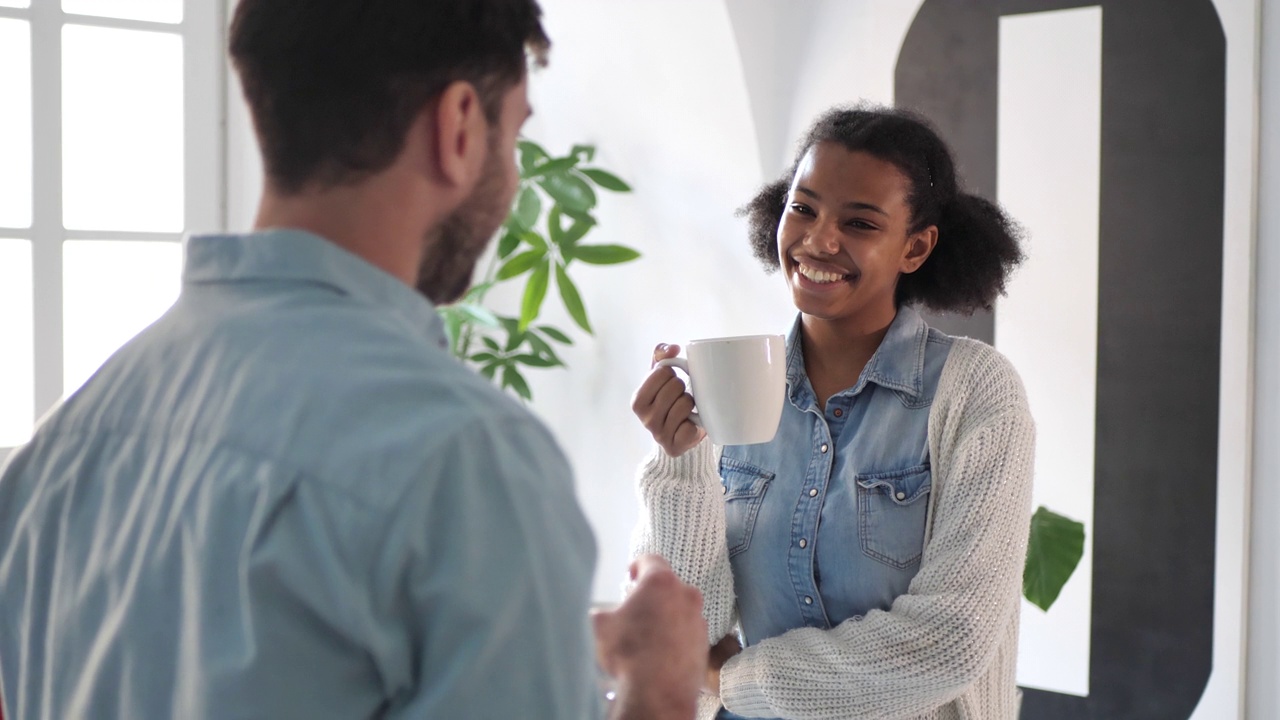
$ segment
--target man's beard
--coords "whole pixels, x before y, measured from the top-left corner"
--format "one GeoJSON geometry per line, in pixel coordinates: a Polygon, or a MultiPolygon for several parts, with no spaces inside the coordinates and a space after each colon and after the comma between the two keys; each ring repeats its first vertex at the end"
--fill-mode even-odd
{"type": "Polygon", "coordinates": [[[510,200],[504,201],[502,159],[491,141],[481,177],[473,191],[463,203],[441,223],[429,231],[425,239],[425,252],[417,274],[416,289],[434,304],[439,305],[451,303],[461,298],[470,286],[476,263],[509,213],[510,200]]]}

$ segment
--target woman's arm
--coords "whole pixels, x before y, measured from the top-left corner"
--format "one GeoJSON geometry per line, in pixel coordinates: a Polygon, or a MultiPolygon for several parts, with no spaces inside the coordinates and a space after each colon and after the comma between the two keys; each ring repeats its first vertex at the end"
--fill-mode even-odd
{"type": "Polygon", "coordinates": [[[657,447],[640,469],[638,483],[641,505],[640,518],[632,538],[632,555],[655,554],[664,557],[682,580],[698,588],[703,593],[704,615],[708,624],[708,647],[734,631],[734,598],[732,573],[728,558],[721,484],[718,479],[717,462],[719,453],[709,440],[705,440],[692,450],[674,459],[657,447]]]}
{"type": "Polygon", "coordinates": [[[1016,646],[1016,625],[1030,513],[1034,431],[1021,382],[1007,361],[991,348],[958,340],[944,373],[930,418],[930,443],[936,480],[932,532],[917,576],[887,612],[877,610],[828,630],[801,628],[751,646],[725,664],[721,674],[721,699],[729,710],[749,717],[828,718],[913,717],[934,710],[961,695],[989,671],[1001,647],[1016,646]]]}
{"type": "MultiPolygon", "coordinates": [[[[717,467],[719,452],[708,439],[677,458],[671,458],[658,447],[640,468],[638,486],[641,502],[641,513],[632,541],[632,557],[650,553],[665,557],[682,581],[697,587],[703,594],[703,613],[707,623],[709,648],[727,635],[734,633],[736,624],[732,571],[728,561],[722,493],[717,467]]],[[[700,697],[697,717],[706,720],[714,717],[720,706],[719,699],[710,694],[700,697]]]]}

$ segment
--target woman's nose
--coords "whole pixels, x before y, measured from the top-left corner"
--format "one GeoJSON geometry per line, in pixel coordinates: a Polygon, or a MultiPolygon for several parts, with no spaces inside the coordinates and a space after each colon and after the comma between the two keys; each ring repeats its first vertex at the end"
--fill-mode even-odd
{"type": "Polygon", "coordinates": [[[839,251],[840,247],[838,231],[831,223],[822,222],[814,225],[806,238],[806,243],[813,252],[821,254],[834,255],[839,251]]]}

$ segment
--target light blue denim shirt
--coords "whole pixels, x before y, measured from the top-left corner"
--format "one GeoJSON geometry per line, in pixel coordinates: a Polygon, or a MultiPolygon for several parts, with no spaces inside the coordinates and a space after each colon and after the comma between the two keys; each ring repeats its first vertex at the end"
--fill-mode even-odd
{"type": "Polygon", "coordinates": [[[455,361],[447,352],[441,324],[432,306],[408,286],[317,236],[284,230],[245,236],[198,237],[188,240],[182,296],[168,313],[112,357],[89,382],[46,420],[0,475],[0,684],[6,720],[270,718],[581,718],[598,714],[587,616],[596,545],[575,497],[568,463],[548,432],[531,414],[455,361]]]}
{"type": "Polygon", "coordinates": [[[748,645],[799,627],[829,628],[876,608],[888,610],[896,597],[905,593],[920,564],[931,481],[927,437],[929,411],[952,340],[949,336],[928,327],[915,309],[902,307],[855,385],[831,397],[821,411],[805,371],[799,318],[788,337],[788,398],[776,437],[767,444],[724,447],[719,471],[725,488],[726,533],[742,630],[748,645]]]}

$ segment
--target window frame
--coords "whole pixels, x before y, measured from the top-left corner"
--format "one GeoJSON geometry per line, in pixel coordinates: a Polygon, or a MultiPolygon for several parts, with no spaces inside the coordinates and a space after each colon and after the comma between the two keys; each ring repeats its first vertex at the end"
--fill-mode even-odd
{"type": "MultiPolygon", "coordinates": [[[[225,157],[226,133],[225,84],[227,70],[223,51],[226,16],[225,3],[208,0],[183,0],[183,18],[179,24],[100,17],[62,12],[61,0],[33,0],[28,8],[0,7],[0,17],[28,21],[31,35],[32,113],[32,222],[29,228],[0,227],[0,237],[31,241],[33,286],[34,408],[36,421],[59,403],[64,395],[63,242],[71,240],[128,240],[180,242],[187,234],[222,230],[226,225],[225,157]],[[62,149],[62,28],[69,24],[118,29],[153,31],[179,35],[183,40],[184,226],[181,232],[153,232],[68,230],[63,226],[62,149]]],[[[0,463],[14,448],[0,447],[0,463]]]]}

